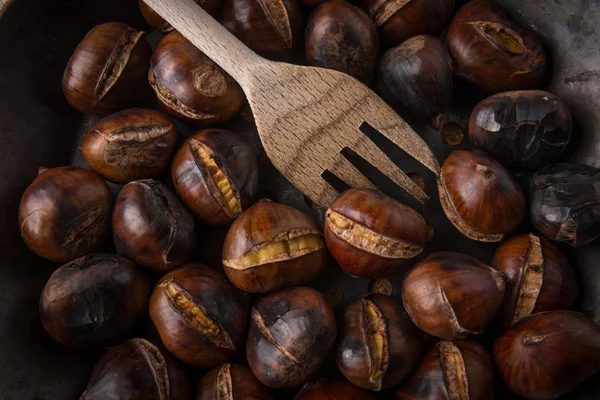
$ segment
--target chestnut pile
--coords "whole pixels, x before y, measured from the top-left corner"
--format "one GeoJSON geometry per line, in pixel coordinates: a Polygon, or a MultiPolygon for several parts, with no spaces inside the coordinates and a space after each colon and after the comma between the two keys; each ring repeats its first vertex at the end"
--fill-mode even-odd
{"type": "MultiPolygon", "coordinates": [[[[39,310],[42,326],[57,343],[80,349],[108,349],[95,366],[81,399],[266,400],[277,398],[320,399],[492,400],[499,385],[529,400],[551,400],[567,394],[600,371],[600,327],[585,315],[569,310],[578,298],[577,276],[562,248],[583,246],[600,237],[600,171],[590,166],[557,162],[571,139],[572,119],[566,104],[558,96],[536,89],[546,73],[546,52],[538,35],[519,26],[489,0],[473,0],[455,12],[454,0],[364,0],[358,7],[344,0],[200,0],[195,1],[256,53],[273,60],[291,60],[304,50],[306,65],[341,70],[371,86],[397,110],[438,127],[453,98],[454,76],[491,93],[473,109],[467,126],[471,147],[450,150],[437,178],[438,198],[450,231],[470,239],[474,246],[501,242],[488,263],[464,253],[428,249],[435,228],[416,210],[374,189],[355,188],[345,191],[326,209],[308,214],[286,204],[260,197],[261,153],[244,135],[213,126],[231,120],[245,104],[244,94],[237,82],[140,0],[141,12],[149,25],[164,35],[152,53],[142,31],[115,21],[93,27],[76,48],[64,72],[63,89],[67,101],[79,111],[104,117],[88,128],[80,147],[88,168],[69,166],[42,169],[22,195],[18,218],[24,242],[42,258],[60,263],[41,293],[39,310]],[[311,286],[329,269],[339,268],[359,282],[371,278],[371,288],[387,276],[402,276],[401,288],[366,292],[339,305],[311,286]],[[203,235],[224,232],[220,265],[207,265],[195,257],[203,235]],[[154,90],[159,111],[137,107],[141,87],[154,90]],[[514,173],[533,173],[529,191],[521,187],[514,173]],[[182,122],[202,129],[183,139],[177,129],[182,122]],[[192,367],[203,373],[201,379],[190,383],[187,374],[192,367]],[[154,329],[153,334],[140,334],[144,321],[154,329]],[[526,232],[523,222],[529,218],[537,232],[526,232]],[[119,187],[115,200],[106,181],[119,187]]],[[[436,237],[440,245],[455,238],[436,237]]]]}

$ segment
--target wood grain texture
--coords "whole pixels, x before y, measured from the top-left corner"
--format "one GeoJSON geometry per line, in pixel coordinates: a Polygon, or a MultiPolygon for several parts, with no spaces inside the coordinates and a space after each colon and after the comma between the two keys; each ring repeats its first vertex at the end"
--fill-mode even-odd
{"type": "Polygon", "coordinates": [[[250,103],[265,151],[277,169],[293,184],[320,206],[328,207],[339,193],[320,177],[324,170],[330,170],[352,186],[373,187],[366,177],[362,176],[339,152],[346,147],[353,150],[376,167],[420,202],[425,202],[429,197],[369,139],[358,130],[365,121],[437,175],[440,169],[438,162],[424,140],[382,100],[366,86],[348,75],[336,71],[269,61],[257,55],[243,44],[191,0],[143,0],[210,58],[223,68],[240,84],[250,103]]]}

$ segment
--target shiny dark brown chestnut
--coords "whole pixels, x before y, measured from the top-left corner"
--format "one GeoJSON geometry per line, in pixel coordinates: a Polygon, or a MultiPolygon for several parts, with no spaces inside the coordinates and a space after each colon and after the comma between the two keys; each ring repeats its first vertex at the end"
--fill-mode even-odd
{"type": "Polygon", "coordinates": [[[533,178],[530,185],[530,210],[531,220],[536,229],[549,239],[566,243],[574,247],[580,247],[593,241],[600,236],[600,170],[586,165],[561,163],[547,166],[538,171],[533,178]]]}
{"type": "Polygon", "coordinates": [[[82,141],[81,148],[84,157],[89,167],[104,178],[115,183],[125,183],[135,180],[155,177],[160,171],[166,167],[175,148],[177,139],[177,132],[172,120],[165,114],[154,110],[135,108],[110,115],[94,124],[86,133],[82,141]]]}
{"type": "Polygon", "coordinates": [[[490,0],[473,0],[461,8],[453,18],[446,33],[446,43],[455,62],[455,71],[458,76],[488,91],[497,92],[525,89],[536,86],[540,82],[544,75],[546,67],[546,59],[544,49],[541,41],[534,33],[518,26],[497,6],[490,0]]]}
{"type": "Polygon", "coordinates": [[[324,296],[313,288],[295,287],[270,294],[260,299],[252,308],[250,325],[247,342],[246,353],[250,368],[257,379],[267,386],[275,388],[293,387],[303,384],[312,378],[333,346],[337,331],[335,317],[332,309],[324,296]]]}
{"type": "Polygon", "coordinates": [[[157,284],[150,298],[150,316],[160,335],[162,341],[169,351],[182,361],[193,366],[205,368],[213,367],[223,362],[234,353],[243,341],[248,317],[248,306],[246,297],[229,283],[224,275],[212,268],[198,263],[188,263],[165,274],[157,284]]]}
{"type": "Polygon", "coordinates": [[[386,389],[396,385],[405,379],[421,359],[425,344],[426,334],[415,326],[401,304],[388,296],[376,293],[366,295],[352,301],[344,308],[342,325],[339,332],[338,344],[335,351],[336,361],[341,371],[350,382],[359,387],[375,391],[386,389]]]}
{"type": "Polygon", "coordinates": [[[306,28],[306,38],[305,51],[308,65],[338,70],[352,76],[362,81],[369,81],[375,71],[379,50],[378,34],[373,24],[367,15],[360,9],[343,0],[330,0],[317,8],[309,17],[306,28]]]}
{"type": "Polygon", "coordinates": [[[232,283],[241,290],[253,293],[265,292],[285,287],[306,283],[317,277],[327,266],[327,250],[320,230],[315,222],[305,214],[289,206],[266,200],[262,200],[240,215],[234,222],[227,233],[223,249],[223,263],[226,274],[232,283]]]}
{"type": "Polygon", "coordinates": [[[418,262],[405,278],[402,288],[402,298],[407,312],[417,327],[433,336],[447,340],[465,339],[469,334],[481,334],[488,323],[492,320],[503,299],[506,278],[505,274],[490,267],[471,257],[462,254],[449,252],[440,252],[433,254],[418,262]]]}
{"type": "MultiPolygon", "coordinates": [[[[175,29],[157,13],[148,5],[142,0],[138,0],[138,4],[143,17],[152,28],[162,33],[169,33],[175,29]]],[[[218,14],[221,9],[222,4],[222,0],[194,0],[194,2],[203,8],[208,13],[214,17],[218,14]]]]}
{"type": "Polygon", "coordinates": [[[443,30],[453,13],[455,6],[455,0],[363,0],[361,7],[366,11],[373,21],[378,30],[383,43],[387,47],[397,46],[412,37],[423,34],[436,36],[443,30]]]}
{"type": "Polygon", "coordinates": [[[471,114],[469,122],[469,139],[474,146],[487,152],[505,165],[522,169],[537,169],[547,164],[557,158],[567,146],[571,137],[572,125],[570,112],[564,103],[557,97],[547,92],[536,90],[503,92],[489,97],[478,104],[471,114]]]}
{"type": "Polygon", "coordinates": [[[305,384],[298,395],[295,398],[295,400],[374,400],[374,398],[367,392],[345,381],[340,381],[327,383],[323,381],[318,381],[316,382],[310,382],[305,384]]]}
{"type": "Polygon", "coordinates": [[[561,310],[538,313],[523,319],[511,329],[503,333],[494,343],[494,358],[498,373],[504,384],[513,392],[528,399],[537,400],[546,400],[555,399],[574,389],[593,375],[600,371],[600,327],[587,317],[579,313],[561,310]]]}
{"type": "Polygon", "coordinates": [[[509,327],[530,314],[545,311],[570,308],[578,293],[576,278],[572,268],[565,256],[553,245],[548,241],[532,234],[516,236],[504,242],[497,250],[491,265],[495,269],[505,273],[507,279],[503,302],[498,312],[498,316],[503,326],[509,327]]]}
{"type": "Polygon", "coordinates": [[[461,233],[470,239],[485,242],[499,242],[505,235],[514,231],[521,223],[525,216],[525,201],[521,188],[511,173],[506,170],[502,165],[482,151],[476,150],[457,150],[450,154],[442,166],[438,181],[438,191],[441,205],[448,219],[461,233]]]}
{"type": "Polygon", "coordinates": [[[151,400],[190,400],[189,382],[184,372],[166,351],[160,349],[145,339],[137,338],[109,350],[105,353],[95,366],[86,388],[80,400],[138,399],[151,400]]]}
{"type": "Polygon", "coordinates": [[[492,359],[483,346],[475,342],[465,341],[440,341],[432,347],[411,377],[401,387],[397,394],[397,400],[457,400],[461,399],[480,400],[492,400],[494,396],[494,372],[492,359]]]}
{"type": "Polygon", "coordinates": [[[176,192],[192,213],[205,222],[214,225],[222,225],[230,223],[254,203],[258,193],[259,183],[259,169],[257,152],[252,145],[240,136],[232,132],[216,129],[207,129],[199,132],[187,139],[178,151],[172,164],[172,179],[176,192]]]}
{"type": "Polygon", "coordinates": [[[200,125],[214,124],[224,122],[232,117],[239,111],[245,98],[241,88],[231,77],[178,32],[174,31],[164,37],[159,43],[152,57],[148,74],[149,81],[164,109],[175,117],[200,125]]]}
{"type": "Polygon", "coordinates": [[[350,189],[339,196],[326,212],[324,234],[328,249],[338,264],[350,275],[364,277],[376,277],[403,274],[407,268],[424,249],[427,237],[427,224],[419,213],[407,206],[375,190],[359,189],[350,189]]]}
{"type": "Polygon", "coordinates": [[[196,241],[195,224],[192,216],[176,196],[172,193],[161,182],[151,179],[132,182],[124,186],[117,198],[112,218],[114,242],[118,253],[132,259],[141,265],[156,270],[163,271],[171,269],[187,261],[192,255],[196,241]]]}
{"type": "Polygon", "coordinates": [[[446,48],[439,40],[431,36],[421,35],[407,40],[400,45],[385,52],[382,57],[377,74],[377,92],[387,101],[391,104],[401,108],[414,116],[431,121],[443,113],[451,100],[453,87],[453,72],[452,61],[446,48]]]}
{"type": "Polygon", "coordinates": [[[144,82],[151,52],[149,45],[142,39],[143,33],[125,24],[114,22],[101,24],[91,29],[75,50],[69,61],[64,73],[62,84],[63,91],[68,102],[75,108],[84,113],[103,114],[117,111],[131,104],[135,99],[144,82]]]}
{"type": "Polygon", "coordinates": [[[122,257],[109,254],[88,254],[58,268],[52,275],[42,291],[40,302],[40,315],[42,323],[47,332],[57,341],[67,346],[85,348],[114,346],[128,339],[136,322],[147,313],[147,304],[150,292],[149,283],[143,271],[132,262],[122,257]]]}
{"type": "Polygon", "coordinates": [[[22,236],[28,247],[42,257],[57,262],[70,261],[91,251],[104,241],[110,235],[110,217],[112,202],[112,197],[109,187],[98,175],[84,168],[71,166],[47,169],[41,168],[38,175],[25,191],[21,199],[18,217],[22,236]]]}
{"type": "Polygon", "coordinates": [[[272,400],[269,390],[252,375],[252,372],[246,367],[231,363],[225,363],[216,367],[207,373],[202,379],[199,384],[195,400],[242,400],[246,399],[251,400],[272,400]]]}

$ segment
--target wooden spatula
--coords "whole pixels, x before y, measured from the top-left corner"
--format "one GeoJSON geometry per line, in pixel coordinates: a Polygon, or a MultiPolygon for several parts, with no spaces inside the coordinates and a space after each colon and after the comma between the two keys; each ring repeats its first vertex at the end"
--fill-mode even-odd
{"type": "Polygon", "coordinates": [[[294,185],[318,205],[328,207],[339,193],[322,178],[323,171],[328,170],[353,187],[374,188],[373,184],[340,153],[345,149],[351,149],[369,162],[420,202],[425,202],[429,197],[364,134],[358,129],[366,122],[437,175],[440,167],[432,152],[422,138],[381,99],[366,86],[348,75],[332,70],[294,65],[266,60],[248,48],[191,0],[143,0],[153,9],[212,60],[226,71],[240,84],[250,104],[265,151],[277,169],[294,185]]]}

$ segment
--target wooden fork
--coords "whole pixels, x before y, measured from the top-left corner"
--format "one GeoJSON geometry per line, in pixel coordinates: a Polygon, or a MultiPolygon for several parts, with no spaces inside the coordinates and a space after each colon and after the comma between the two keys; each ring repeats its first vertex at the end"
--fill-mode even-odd
{"type": "Polygon", "coordinates": [[[250,104],[265,151],[277,169],[294,185],[319,206],[328,207],[338,195],[337,191],[321,176],[327,169],[352,187],[375,188],[372,183],[340,153],[345,149],[351,149],[378,169],[412,196],[423,203],[429,199],[428,195],[418,186],[365,135],[358,129],[366,122],[438,176],[440,167],[432,152],[422,138],[381,99],[366,86],[348,75],[332,70],[294,65],[266,60],[253,52],[191,0],[143,0],[185,37],[234,78],[242,88],[250,104]]]}

